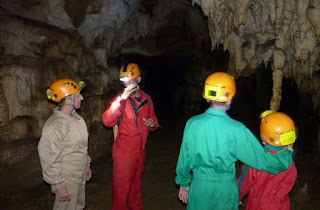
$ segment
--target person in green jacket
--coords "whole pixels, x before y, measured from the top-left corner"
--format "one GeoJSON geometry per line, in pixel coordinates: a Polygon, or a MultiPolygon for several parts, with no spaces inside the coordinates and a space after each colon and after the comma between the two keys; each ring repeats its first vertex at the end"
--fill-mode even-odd
{"type": "Polygon", "coordinates": [[[235,166],[235,162],[239,160],[248,165],[259,170],[268,172],[272,174],[276,174],[287,169],[292,164],[292,145],[288,146],[287,150],[280,151],[279,153],[274,155],[266,153],[254,135],[242,123],[230,118],[226,112],[230,107],[232,99],[236,92],[235,82],[233,77],[227,73],[217,72],[212,74],[206,79],[204,87],[203,96],[210,104],[210,107],[203,113],[189,119],[186,124],[176,170],[176,184],[180,185],[179,198],[183,203],[187,203],[187,210],[239,209],[239,190],[237,184],[235,166]]]}

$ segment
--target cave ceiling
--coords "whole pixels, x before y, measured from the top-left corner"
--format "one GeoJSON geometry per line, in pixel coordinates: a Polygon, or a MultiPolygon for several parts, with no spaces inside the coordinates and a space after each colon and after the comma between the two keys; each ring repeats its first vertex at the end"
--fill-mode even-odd
{"type": "Polygon", "coordinates": [[[2,39],[2,53],[12,56],[19,56],[23,55],[37,57],[42,53],[41,43],[54,40],[50,35],[41,35],[39,27],[30,27],[26,32],[10,26],[10,19],[19,19],[30,24],[54,28],[68,34],[82,43],[93,55],[96,64],[104,68],[108,69],[108,58],[126,54],[136,53],[148,56],[158,55],[165,52],[184,53],[192,51],[192,55],[200,55],[204,42],[214,50],[221,45],[230,55],[228,71],[237,78],[241,76],[248,76],[254,73],[261,65],[270,66],[273,70],[274,90],[271,105],[278,109],[281,98],[281,82],[283,77],[288,77],[295,81],[301,93],[316,91],[312,82],[313,75],[319,68],[320,9],[320,0],[236,0],[176,0],[172,1],[142,0],[29,0],[22,1],[14,0],[8,1],[0,0],[1,16],[7,17],[7,21],[2,21],[1,33],[2,39]],[[9,42],[17,43],[13,48],[9,42]]]}

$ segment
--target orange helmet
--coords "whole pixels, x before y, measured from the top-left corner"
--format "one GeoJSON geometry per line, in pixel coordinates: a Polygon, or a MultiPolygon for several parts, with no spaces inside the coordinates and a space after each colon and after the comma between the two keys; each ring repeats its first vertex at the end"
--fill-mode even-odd
{"type": "Polygon", "coordinates": [[[120,70],[120,80],[123,81],[127,81],[132,80],[140,76],[140,71],[138,65],[134,63],[128,63],[130,64],[123,65],[120,70]]]}
{"type": "Polygon", "coordinates": [[[226,102],[232,99],[234,96],[236,92],[236,87],[234,79],[230,74],[222,72],[217,72],[208,76],[206,80],[205,81],[203,92],[203,98],[214,101],[222,102],[226,102]]]}
{"type": "Polygon", "coordinates": [[[84,88],[85,84],[82,80],[78,85],[78,83],[71,79],[67,79],[63,78],[65,79],[58,79],[54,81],[46,91],[47,95],[47,98],[53,101],[58,102],[63,98],[69,95],[71,95],[79,92],[84,88]]]}
{"type": "Polygon", "coordinates": [[[283,113],[279,112],[274,112],[269,110],[264,112],[263,112],[260,117],[261,117],[260,132],[265,141],[269,144],[275,146],[283,146],[291,144],[295,142],[296,138],[295,124],[293,120],[287,115],[283,113]]]}

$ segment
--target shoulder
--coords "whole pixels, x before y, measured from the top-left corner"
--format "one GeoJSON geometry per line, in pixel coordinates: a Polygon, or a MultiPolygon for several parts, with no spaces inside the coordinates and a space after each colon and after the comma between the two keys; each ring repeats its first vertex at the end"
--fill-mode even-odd
{"type": "Polygon", "coordinates": [[[242,123],[232,118],[227,115],[213,115],[209,113],[205,112],[204,113],[197,115],[196,115],[189,119],[190,122],[200,122],[204,121],[208,122],[213,121],[217,123],[222,125],[226,125],[229,127],[239,128],[242,129],[246,129],[246,126],[242,123]]]}
{"type": "Polygon", "coordinates": [[[228,117],[223,118],[227,121],[228,121],[229,124],[233,126],[238,127],[244,128],[245,126],[243,123],[235,119],[234,119],[227,114],[228,117]]]}
{"type": "Polygon", "coordinates": [[[64,118],[60,115],[56,113],[53,113],[45,123],[43,130],[43,133],[62,133],[66,124],[66,119],[64,118]]]}
{"type": "Polygon", "coordinates": [[[190,127],[197,127],[201,124],[205,123],[207,124],[209,119],[207,115],[205,113],[201,113],[203,114],[196,115],[192,117],[187,121],[186,126],[188,127],[192,126],[190,127]]]}
{"type": "Polygon", "coordinates": [[[225,121],[225,125],[229,126],[228,127],[228,129],[231,129],[243,131],[248,130],[248,128],[241,122],[237,120],[230,117],[226,117],[222,119],[225,121]]]}

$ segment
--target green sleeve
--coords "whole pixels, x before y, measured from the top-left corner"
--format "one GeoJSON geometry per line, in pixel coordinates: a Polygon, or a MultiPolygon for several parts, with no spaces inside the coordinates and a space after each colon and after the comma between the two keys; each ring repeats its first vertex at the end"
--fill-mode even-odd
{"type": "Polygon", "coordinates": [[[292,151],[288,150],[284,150],[280,151],[276,154],[272,154],[265,152],[263,148],[254,135],[243,125],[241,125],[235,134],[235,138],[237,139],[236,147],[235,149],[237,158],[244,163],[258,170],[266,171],[272,174],[277,174],[287,169],[292,163],[292,151]]]}
{"type": "Polygon", "coordinates": [[[181,145],[180,152],[176,169],[176,173],[177,175],[175,181],[177,182],[175,183],[179,185],[182,187],[189,187],[189,183],[191,182],[190,165],[190,156],[189,145],[188,145],[191,133],[188,123],[187,124],[184,131],[183,140],[181,145]]]}

